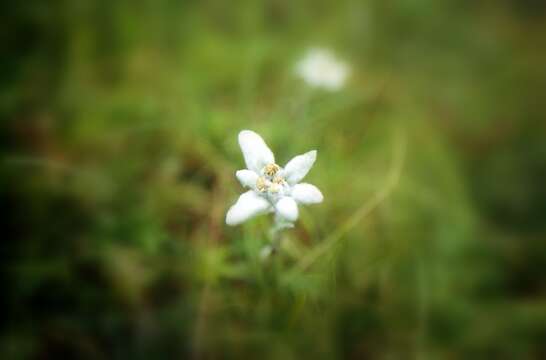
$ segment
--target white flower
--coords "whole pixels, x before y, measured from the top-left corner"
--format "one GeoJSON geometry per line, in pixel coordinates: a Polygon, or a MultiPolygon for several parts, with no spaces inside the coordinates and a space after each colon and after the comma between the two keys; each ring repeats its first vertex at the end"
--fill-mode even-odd
{"type": "Polygon", "coordinates": [[[235,226],[257,215],[271,212],[275,213],[277,226],[288,227],[298,219],[298,204],[315,204],[323,201],[323,196],[319,189],[313,185],[305,183],[299,183],[310,170],[316,159],[317,150],[313,150],[297,156],[288,162],[284,168],[276,164],[273,154],[264,141],[257,133],[249,130],[244,130],[239,133],[238,139],[247,168],[236,172],[236,176],[242,185],[250,189],[241,195],[234,205],[228,211],[226,217],[226,224],[235,226]]]}
{"type": "Polygon", "coordinates": [[[332,52],[326,49],[316,48],[308,51],[307,55],[296,64],[296,73],[307,83],[312,86],[325,89],[331,91],[336,91],[342,88],[346,81],[350,71],[349,66],[335,57],[332,52]]]}

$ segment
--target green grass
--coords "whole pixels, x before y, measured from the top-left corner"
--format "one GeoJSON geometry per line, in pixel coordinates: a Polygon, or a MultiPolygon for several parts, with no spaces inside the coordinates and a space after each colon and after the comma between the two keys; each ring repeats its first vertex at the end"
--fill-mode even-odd
{"type": "Polygon", "coordinates": [[[535,359],[544,354],[545,292],[539,276],[545,262],[544,124],[545,49],[538,45],[544,34],[545,7],[536,2],[395,1],[243,1],[239,3],[150,1],[32,3],[6,6],[13,32],[7,36],[1,74],[0,111],[3,117],[2,192],[9,210],[3,264],[7,278],[3,290],[8,319],[0,340],[4,358],[259,358],[270,359],[330,358],[428,359],[535,359]],[[282,250],[265,264],[258,257],[273,219],[264,215],[234,229],[224,224],[225,212],[243,190],[234,175],[244,164],[236,136],[242,128],[260,132],[282,165],[295,155],[317,148],[318,160],[306,179],[323,190],[324,203],[302,208],[296,228],[282,232],[282,250]],[[296,60],[311,46],[329,47],[352,66],[350,81],[342,91],[331,93],[309,88],[292,72],[296,60]]]}

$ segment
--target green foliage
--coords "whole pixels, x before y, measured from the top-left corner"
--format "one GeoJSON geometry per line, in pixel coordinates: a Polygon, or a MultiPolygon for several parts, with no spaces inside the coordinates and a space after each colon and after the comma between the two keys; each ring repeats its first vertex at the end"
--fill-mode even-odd
{"type": "Polygon", "coordinates": [[[546,47],[537,45],[546,33],[545,6],[534,1],[282,1],[271,2],[167,1],[55,1],[47,6],[36,1],[5,5],[12,33],[6,35],[1,70],[0,112],[2,133],[1,186],[9,218],[2,261],[5,274],[3,297],[8,316],[0,338],[1,358],[262,358],[266,359],[335,358],[469,358],[534,359],[545,355],[546,292],[540,274],[546,261],[546,219],[544,113],[546,47]],[[238,132],[246,127],[262,134],[282,165],[293,155],[317,148],[319,160],[307,178],[324,192],[325,203],[302,209],[296,228],[283,232],[281,250],[266,263],[259,258],[272,219],[261,217],[234,229],[224,225],[225,212],[241,191],[233,173],[244,165],[236,140],[238,132]],[[312,46],[330,47],[352,66],[349,84],[335,94],[311,89],[294,76],[293,64],[312,46]]]}

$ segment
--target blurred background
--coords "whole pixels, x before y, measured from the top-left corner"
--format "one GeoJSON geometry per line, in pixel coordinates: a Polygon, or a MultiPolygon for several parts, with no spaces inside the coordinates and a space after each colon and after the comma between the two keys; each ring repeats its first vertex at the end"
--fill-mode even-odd
{"type": "Polygon", "coordinates": [[[0,63],[1,191],[5,211],[2,241],[2,305],[5,315],[0,338],[1,359],[117,358],[246,359],[546,359],[546,287],[543,274],[546,263],[546,45],[546,4],[539,0],[440,0],[178,1],[172,0],[104,1],[29,1],[3,2],[0,63]],[[294,155],[318,148],[318,159],[306,180],[318,186],[326,196],[323,204],[302,208],[296,228],[283,232],[283,247],[270,261],[260,262],[259,251],[267,243],[271,217],[263,216],[232,229],[223,223],[226,210],[243,190],[233,175],[244,163],[236,139],[241,129],[255,129],[268,143],[282,166],[294,155]],[[310,47],[326,47],[352,69],[344,89],[330,92],[310,87],[294,74],[294,66],[310,47]]]}

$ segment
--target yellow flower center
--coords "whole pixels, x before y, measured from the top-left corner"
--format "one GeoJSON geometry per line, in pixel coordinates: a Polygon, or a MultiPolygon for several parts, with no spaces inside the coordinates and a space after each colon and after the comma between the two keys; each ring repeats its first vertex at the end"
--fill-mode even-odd
{"type": "Polygon", "coordinates": [[[256,189],[261,192],[263,192],[267,190],[267,188],[266,179],[263,177],[259,177],[256,182],[256,189]]]}
{"type": "Polygon", "coordinates": [[[285,183],[285,182],[284,178],[280,176],[277,176],[273,178],[272,182],[275,184],[281,185],[285,183]]]}
{"type": "Polygon", "coordinates": [[[265,166],[263,170],[264,175],[269,176],[267,177],[272,177],[280,170],[280,166],[276,164],[269,164],[265,166]]]}
{"type": "Polygon", "coordinates": [[[256,181],[256,190],[267,195],[279,196],[283,194],[286,187],[287,183],[283,177],[279,175],[281,169],[278,165],[274,164],[269,164],[263,168],[262,172],[264,175],[259,177],[256,181]]]}

